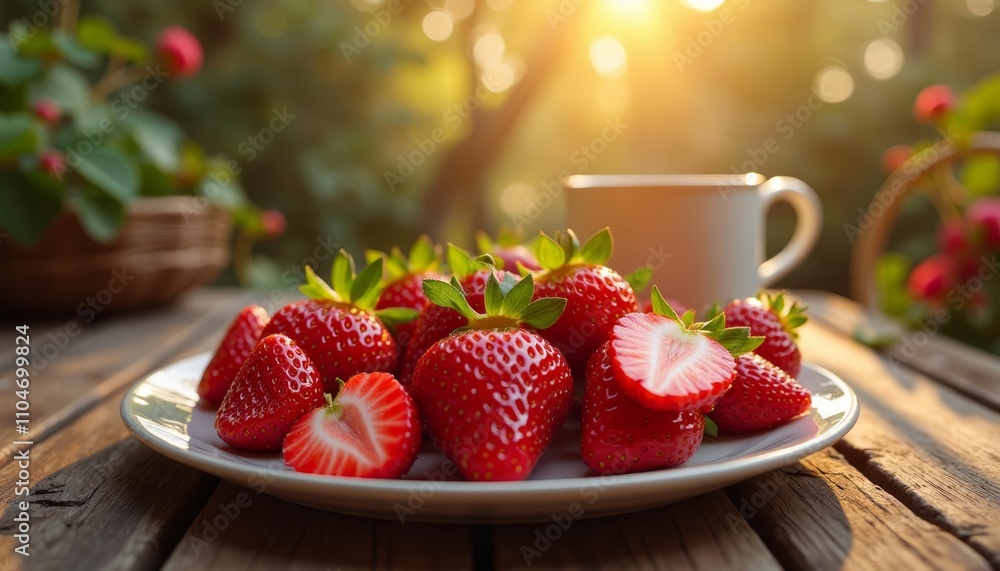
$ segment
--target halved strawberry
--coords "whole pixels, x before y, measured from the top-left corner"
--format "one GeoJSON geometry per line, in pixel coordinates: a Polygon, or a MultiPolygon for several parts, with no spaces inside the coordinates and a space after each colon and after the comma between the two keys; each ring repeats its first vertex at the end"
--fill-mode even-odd
{"type": "Polygon", "coordinates": [[[216,414],[215,427],[220,438],[231,446],[250,451],[279,451],[286,435],[300,417],[322,403],[322,383],[318,373],[305,353],[290,339],[282,334],[263,337],[244,362],[216,414]]]}
{"type": "MultiPolygon", "coordinates": [[[[412,246],[407,257],[398,247],[394,247],[387,253],[371,250],[366,251],[366,258],[369,263],[380,257],[384,260],[384,283],[381,294],[375,307],[376,310],[401,307],[410,308],[419,312],[427,303],[421,285],[424,279],[446,279],[440,270],[442,264],[440,248],[427,235],[421,235],[412,246]]],[[[415,320],[407,323],[400,323],[391,328],[393,337],[403,352],[412,339],[416,325],[415,320]]]]}
{"type": "Polygon", "coordinates": [[[408,394],[391,374],[379,372],[355,375],[344,384],[335,399],[326,393],[326,405],[316,409],[301,418],[285,439],[283,447],[284,461],[298,472],[342,476],[377,478],[398,478],[409,471],[420,449],[421,437],[421,425],[416,407],[408,394]]]}
{"type": "Polygon", "coordinates": [[[262,332],[270,320],[266,310],[256,305],[251,305],[242,309],[230,325],[202,376],[197,391],[202,400],[217,407],[222,401],[235,378],[241,366],[261,337],[262,332]]]}
{"type": "Polygon", "coordinates": [[[587,367],[582,416],[582,457],[585,464],[597,474],[619,474],[643,471],[675,466],[687,461],[695,453],[702,441],[705,422],[704,415],[700,410],[678,411],[651,410],[639,404],[624,393],[615,380],[606,342],[591,358],[587,367]]]}
{"type": "Polygon", "coordinates": [[[665,301],[655,286],[652,292],[653,314],[635,313],[624,316],[615,324],[610,339],[609,352],[615,377],[624,392],[644,406],[656,410],[686,411],[709,405],[731,386],[735,372],[734,356],[752,350],[764,340],[759,337],[749,337],[748,327],[725,329],[725,316],[721,313],[707,322],[695,324],[692,310],[680,317],[665,301]]]}
{"type": "Polygon", "coordinates": [[[811,395],[789,375],[757,354],[748,353],[736,358],[737,373],[732,386],[715,404],[715,409],[708,414],[721,431],[740,432],[764,429],[783,423],[809,410],[811,403],[811,395]]]}
{"type": "Polygon", "coordinates": [[[754,351],[793,377],[797,376],[801,369],[801,355],[795,340],[797,336],[796,329],[807,321],[806,306],[785,292],[770,293],[763,291],[757,297],[733,301],[725,307],[726,322],[732,326],[745,326],[750,328],[752,335],[764,336],[765,341],[754,351]]]}

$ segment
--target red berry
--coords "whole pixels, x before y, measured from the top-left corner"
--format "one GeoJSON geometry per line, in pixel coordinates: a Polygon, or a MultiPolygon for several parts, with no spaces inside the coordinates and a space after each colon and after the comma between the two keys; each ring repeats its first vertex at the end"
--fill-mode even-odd
{"type": "Polygon", "coordinates": [[[299,418],[323,402],[322,384],[315,368],[304,352],[290,339],[283,335],[265,336],[245,360],[217,412],[215,426],[219,437],[231,446],[250,451],[279,451],[285,437],[299,418]]]}
{"type": "Polygon", "coordinates": [[[960,221],[946,221],[939,227],[937,237],[938,247],[943,252],[954,254],[963,252],[968,246],[968,240],[966,236],[966,230],[960,221]]]}
{"type": "Polygon", "coordinates": [[[935,254],[916,265],[912,270],[908,278],[907,289],[913,298],[921,300],[937,300],[944,296],[949,289],[955,285],[955,269],[953,259],[943,254],[935,254]]]}
{"type": "Polygon", "coordinates": [[[743,300],[734,300],[724,309],[727,327],[749,327],[751,335],[765,337],[763,343],[753,351],[794,377],[801,371],[801,354],[795,341],[796,329],[806,322],[805,306],[783,291],[773,295],[764,294],[759,298],[750,298],[743,300]]]}
{"type": "Polygon", "coordinates": [[[955,105],[955,94],[948,85],[937,84],[924,88],[918,95],[913,106],[913,115],[918,123],[938,123],[955,105]]]}
{"type": "Polygon", "coordinates": [[[42,152],[39,158],[39,166],[42,170],[55,178],[61,180],[62,176],[66,169],[65,157],[61,152],[53,149],[49,149],[42,152]]]}
{"type": "Polygon", "coordinates": [[[523,245],[503,246],[497,245],[489,252],[484,252],[492,255],[501,261],[503,269],[513,272],[518,272],[518,262],[522,266],[529,270],[535,271],[541,269],[535,256],[523,245]]]}
{"type": "MultiPolygon", "coordinates": [[[[422,289],[422,282],[426,279],[437,279],[444,280],[444,276],[434,271],[426,271],[408,274],[386,285],[377,304],[376,309],[395,307],[411,308],[421,312],[427,305],[427,301],[422,289]]],[[[408,323],[397,325],[393,336],[403,353],[404,357],[417,328],[419,318],[408,323]]]]}
{"type": "Polygon", "coordinates": [[[1000,245],[1000,197],[986,197],[981,198],[970,204],[966,211],[966,219],[975,226],[982,229],[984,243],[990,246],[995,246],[1000,245]]]}
{"type": "Polygon", "coordinates": [[[621,318],[613,328],[609,343],[609,353],[615,377],[624,393],[645,407],[656,410],[684,411],[697,409],[714,401],[730,386],[735,370],[734,358],[725,347],[711,337],[686,329],[678,322],[658,314],[632,313],[621,318]]]}
{"type": "Polygon", "coordinates": [[[786,422],[809,410],[811,403],[811,394],[782,370],[755,353],[746,353],[736,359],[737,373],[732,386],[716,403],[715,409],[708,414],[721,431],[740,432],[764,429],[786,422]]]}
{"type": "Polygon", "coordinates": [[[704,426],[704,414],[697,409],[684,412],[647,409],[628,397],[616,382],[606,343],[591,357],[587,367],[582,416],[582,457],[585,464],[597,474],[621,474],[677,466],[692,457],[702,441],[704,426]]]}
{"type": "Polygon", "coordinates": [[[198,393],[202,399],[213,406],[217,406],[221,403],[244,361],[258,342],[265,327],[269,321],[267,313],[262,307],[251,305],[244,308],[232,322],[206,369],[198,386],[198,393]]]}
{"type": "Polygon", "coordinates": [[[198,72],[203,62],[203,48],[198,39],[185,28],[178,26],[170,26],[163,31],[156,42],[156,51],[170,74],[175,74],[179,77],[189,76],[198,72]]]}
{"type": "Polygon", "coordinates": [[[285,232],[287,224],[285,216],[278,210],[269,209],[261,213],[261,222],[265,235],[269,238],[275,238],[281,236],[285,232]]]}
{"type": "Polygon", "coordinates": [[[300,418],[284,440],[283,451],[285,463],[300,472],[340,476],[378,478],[398,478],[409,471],[419,452],[421,441],[421,425],[418,412],[411,398],[391,374],[379,372],[355,375],[346,382],[336,398],[300,418]]]}
{"type": "Polygon", "coordinates": [[[881,158],[881,162],[883,170],[886,174],[891,174],[902,166],[912,156],[913,152],[911,146],[899,144],[891,147],[885,150],[881,158]]]}
{"type": "Polygon", "coordinates": [[[59,107],[50,99],[41,99],[35,103],[32,109],[35,115],[47,123],[51,124],[57,122],[61,115],[59,107]]]}

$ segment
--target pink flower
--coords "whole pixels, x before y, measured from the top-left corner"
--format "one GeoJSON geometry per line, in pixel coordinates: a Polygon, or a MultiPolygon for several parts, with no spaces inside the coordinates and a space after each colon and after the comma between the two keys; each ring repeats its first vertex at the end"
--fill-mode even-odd
{"type": "Polygon", "coordinates": [[[899,144],[886,149],[881,158],[882,167],[886,174],[891,174],[905,163],[912,155],[913,153],[911,146],[899,144]]]}
{"type": "Polygon", "coordinates": [[[261,215],[261,221],[265,235],[270,238],[275,238],[280,236],[285,232],[287,225],[286,219],[280,211],[270,209],[264,211],[261,215]]]}
{"type": "Polygon", "coordinates": [[[918,95],[913,106],[913,115],[918,123],[937,123],[954,107],[955,95],[948,85],[937,84],[925,88],[918,95]]]}
{"type": "Polygon", "coordinates": [[[39,167],[45,172],[60,180],[62,179],[62,175],[65,171],[66,167],[64,154],[59,151],[52,148],[42,152],[39,158],[39,167]]]}
{"type": "Polygon", "coordinates": [[[180,77],[190,76],[198,72],[203,63],[203,50],[199,40],[186,29],[179,26],[170,26],[162,32],[156,44],[156,50],[167,71],[180,77]]]}
{"type": "Polygon", "coordinates": [[[54,102],[49,99],[41,99],[35,103],[32,110],[35,115],[47,123],[51,124],[57,122],[61,115],[60,109],[58,107],[54,102]]]}

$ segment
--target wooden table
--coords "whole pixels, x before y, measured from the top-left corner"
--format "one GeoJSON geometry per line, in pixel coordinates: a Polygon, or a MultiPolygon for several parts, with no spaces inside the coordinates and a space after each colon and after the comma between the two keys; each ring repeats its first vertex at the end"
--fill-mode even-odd
{"type": "MultiPolygon", "coordinates": [[[[223,481],[159,456],[129,436],[118,414],[124,389],[154,369],[190,354],[212,349],[237,308],[263,297],[259,293],[231,290],[203,290],[175,307],[67,328],[67,323],[31,323],[32,352],[51,358],[31,376],[30,559],[15,555],[17,462],[12,459],[15,435],[13,374],[15,323],[6,322],[0,340],[0,446],[0,479],[4,513],[0,522],[0,561],[3,569],[188,569],[517,568],[526,566],[520,546],[534,544],[539,525],[465,526],[386,522],[333,514],[290,504],[223,481]],[[245,505],[235,517],[224,516],[239,499],[245,505]]],[[[859,423],[839,444],[780,471],[673,505],[627,515],[576,522],[532,564],[533,569],[558,567],[748,569],[851,569],[1000,568],[1000,360],[938,337],[931,337],[915,354],[903,343],[878,354],[851,339],[851,333],[865,318],[857,305],[833,295],[809,293],[814,319],[800,335],[805,358],[842,376],[855,388],[863,404],[859,423]]]]}

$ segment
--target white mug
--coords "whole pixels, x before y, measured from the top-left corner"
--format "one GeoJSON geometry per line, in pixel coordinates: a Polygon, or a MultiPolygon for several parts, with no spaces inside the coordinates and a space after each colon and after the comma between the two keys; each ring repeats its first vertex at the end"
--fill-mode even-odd
{"type": "Polygon", "coordinates": [[[568,227],[574,230],[582,240],[605,227],[610,227],[614,240],[614,250],[610,264],[624,275],[644,265],[653,271],[652,281],[666,297],[675,299],[690,308],[699,310],[715,302],[724,303],[732,299],[752,296],[762,287],[770,286],[798,265],[813,247],[821,229],[822,207],[814,191],[799,179],[779,176],[767,180],[760,174],[741,175],[574,175],[563,180],[567,198],[568,227]],[[788,245],[771,259],[763,261],[766,215],[769,207],[777,200],[786,200],[793,206],[797,217],[796,229],[788,245]]]}

